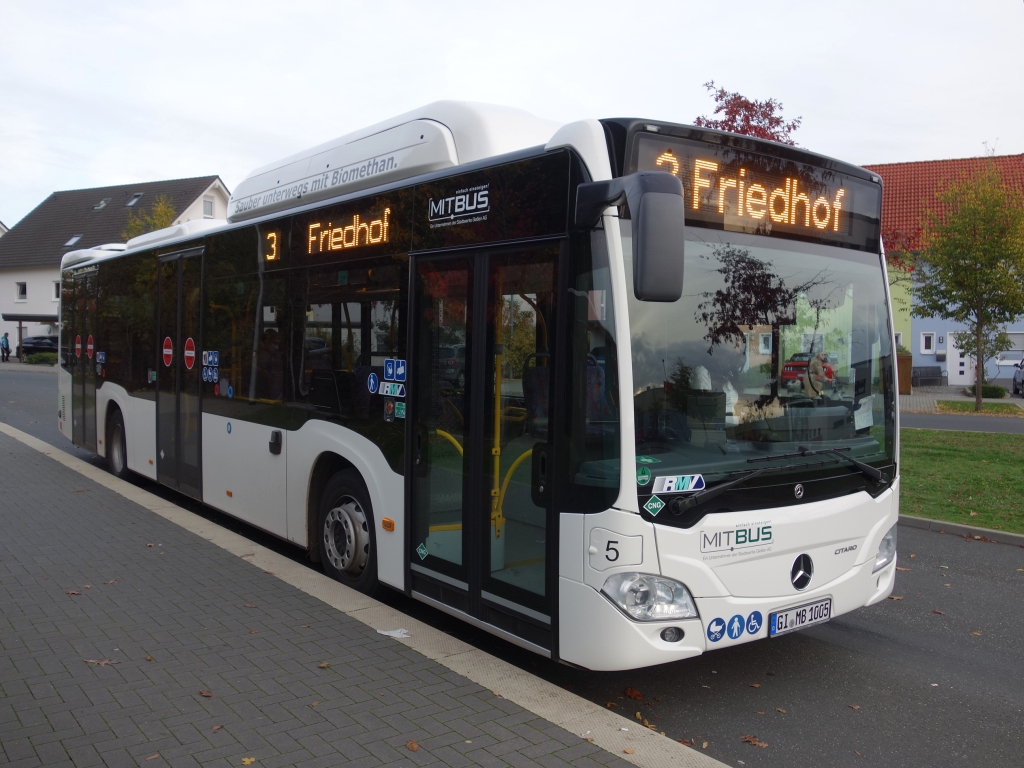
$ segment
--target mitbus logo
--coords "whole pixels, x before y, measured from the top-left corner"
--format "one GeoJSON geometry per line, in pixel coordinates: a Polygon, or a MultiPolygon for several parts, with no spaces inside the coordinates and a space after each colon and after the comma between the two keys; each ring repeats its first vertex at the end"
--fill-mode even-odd
{"type": "Polygon", "coordinates": [[[428,205],[428,220],[431,222],[446,221],[489,213],[489,183],[467,189],[457,191],[454,195],[440,199],[430,198],[428,205]]]}
{"type": "Polygon", "coordinates": [[[759,523],[747,526],[738,526],[732,529],[717,531],[700,531],[700,549],[702,553],[726,551],[771,544],[773,540],[772,525],[759,523]]]}

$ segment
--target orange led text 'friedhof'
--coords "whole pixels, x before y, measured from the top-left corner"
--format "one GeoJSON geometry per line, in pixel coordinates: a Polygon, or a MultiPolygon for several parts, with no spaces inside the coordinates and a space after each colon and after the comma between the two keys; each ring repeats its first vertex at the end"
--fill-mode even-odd
{"type": "MultiPolygon", "coordinates": [[[[846,193],[845,188],[839,188],[830,202],[825,196],[819,196],[812,202],[806,192],[799,189],[800,179],[787,177],[783,186],[777,186],[770,191],[761,183],[748,183],[746,168],[740,168],[736,177],[718,176],[717,180],[713,176],[719,172],[719,164],[713,161],[697,159],[694,163],[692,186],[692,209],[699,210],[702,189],[711,190],[713,183],[717,181],[718,193],[718,212],[725,215],[728,198],[734,198],[736,215],[761,221],[767,214],[773,222],[823,230],[831,226],[833,231],[839,231],[843,199],[846,193]]],[[[656,159],[656,166],[665,168],[675,175],[681,176],[679,160],[670,152],[665,152],[656,159]]]]}
{"type": "Polygon", "coordinates": [[[326,252],[358,247],[363,245],[384,243],[388,242],[390,208],[385,208],[381,217],[370,221],[362,221],[358,214],[353,216],[352,223],[346,226],[334,227],[330,221],[326,226],[319,222],[308,224],[307,250],[309,254],[326,252]]]}

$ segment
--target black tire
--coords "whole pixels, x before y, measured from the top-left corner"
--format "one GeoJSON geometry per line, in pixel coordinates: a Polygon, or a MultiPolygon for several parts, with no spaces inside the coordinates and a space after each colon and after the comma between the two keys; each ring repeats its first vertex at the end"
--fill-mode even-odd
{"type": "Polygon", "coordinates": [[[318,516],[317,531],[320,559],[325,573],[332,578],[364,594],[373,595],[380,589],[377,575],[376,534],[369,494],[359,472],[350,469],[338,472],[329,480],[322,494],[318,516]]]}
{"type": "Polygon", "coordinates": [[[126,433],[122,414],[119,409],[115,408],[110,415],[106,432],[106,454],[108,469],[114,476],[120,479],[126,479],[130,473],[127,464],[126,433]]]}

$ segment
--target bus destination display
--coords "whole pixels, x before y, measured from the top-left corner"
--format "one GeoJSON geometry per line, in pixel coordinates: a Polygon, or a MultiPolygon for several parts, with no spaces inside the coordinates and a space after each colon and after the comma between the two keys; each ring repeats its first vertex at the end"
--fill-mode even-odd
{"type": "Polygon", "coordinates": [[[674,174],[683,182],[687,225],[705,226],[733,231],[821,241],[836,245],[878,252],[881,186],[825,168],[734,148],[672,137],[638,134],[634,152],[636,170],[658,170],[674,174]]]}

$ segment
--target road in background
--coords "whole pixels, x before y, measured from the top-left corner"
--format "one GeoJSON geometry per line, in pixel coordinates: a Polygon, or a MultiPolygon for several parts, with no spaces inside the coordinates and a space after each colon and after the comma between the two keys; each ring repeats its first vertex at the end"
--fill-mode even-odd
{"type": "MultiPolygon", "coordinates": [[[[1024,609],[1024,549],[903,527],[899,529],[900,568],[894,595],[902,598],[844,615],[827,624],[790,635],[714,651],[688,661],[628,672],[596,673],[567,667],[531,654],[396,593],[384,596],[387,603],[448,633],[624,715],[623,728],[644,728],[636,713],[672,739],[692,739],[714,757],[734,766],[910,766],[1019,765],[1024,749],[1024,685],[1024,609]],[[743,736],[756,736],[765,749],[743,742],[743,736]],[[641,701],[624,696],[627,687],[639,692],[641,701]]],[[[56,426],[56,377],[51,373],[14,371],[0,373],[0,420],[72,453],[87,456],[61,437],[56,426]]],[[[279,540],[138,477],[138,485],[299,561],[303,553],[279,540]]],[[[957,421],[1024,422],[990,417],[940,417],[957,421]]],[[[41,478],[6,477],[5,483],[44,482],[41,478]]]]}

